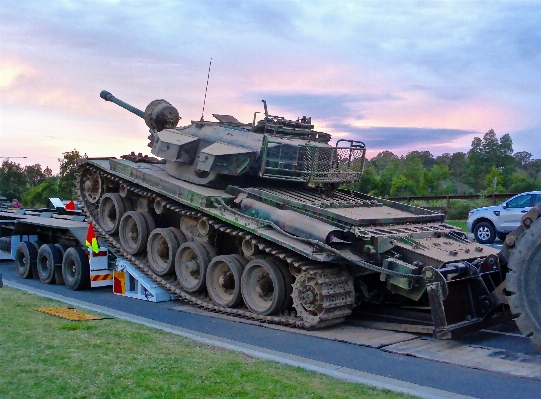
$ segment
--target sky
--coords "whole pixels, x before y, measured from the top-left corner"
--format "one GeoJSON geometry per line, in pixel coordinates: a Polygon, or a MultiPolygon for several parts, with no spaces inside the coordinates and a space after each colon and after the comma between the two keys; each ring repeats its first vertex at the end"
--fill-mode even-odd
{"type": "Polygon", "coordinates": [[[143,110],[152,100],[165,98],[179,110],[182,126],[201,117],[210,58],[212,62],[204,119],[212,120],[212,113],[232,115],[243,122],[251,122],[255,111],[263,112],[261,99],[268,101],[269,113],[292,119],[310,115],[317,130],[331,133],[334,139],[347,138],[365,142],[369,158],[386,149],[402,156],[413,150],[430,151],[434,156],[469,150],[472,140],[493,128],[498,137],[509,132],[515,151],[530,151],[535,158],[541,158],[541,1],[320,1],[314,0],[230,1],[40,0],[0,0],[0,158],[9,157],[23,165],[39,163],[58,172],[58,159],[64,151],[76,150],[91,157],[118,156],[134,151],[149,155],[148,130],[142,119],[98,97],[101,90],[108,90],[115,96],[143,110]]]}

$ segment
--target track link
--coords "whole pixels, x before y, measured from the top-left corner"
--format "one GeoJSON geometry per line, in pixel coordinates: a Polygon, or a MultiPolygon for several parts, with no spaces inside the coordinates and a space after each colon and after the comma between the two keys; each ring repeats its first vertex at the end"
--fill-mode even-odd
{"type": "Polygon", "coordinates": [[[204,213],[181,204],[176,201],[150,191],[136,184],[105,171],[97,167],[83,164],[78,170],[76,177],[77,193],[86,215],[93,223],[96,233],[138,269],[167,291],[198,307],[209,311],[262,322],[306,329],[319,329],[342,323],[351,313],[354,303],[354,291],[352,283],[347,277],[345,267],[317,263],[291,251],[284,249],[277,245],[226,223],[204,213]],[[303,320],[295,311],[289,312],[285,311],[279,315],[264,316],[253,313],[245,307],[237,308],[227,308],[215,305],[206,294],[197,294],[185,292],[181,287],[174,276],[160,276],[153,272],[144,254],[136,256],[130,255],[122,248],[119,238],[106,234],[100,224],[97,211],[97,201],[94,205],[82,194],[84,187],[82,176],[88,171],[98,174],[103,180],[111,180],[123,185],[129,190],[141,196],[161,201],[164,207],[182,216],[189,216],[199,218],[203,218],[217,230],[232,237],[239,237],[248,240],[261,251],[278,258],[287,263],[293,275],[297,277],[302,274],[313,277],[322,288],[319,293],[323,309],[319,318],[303,320]]]}

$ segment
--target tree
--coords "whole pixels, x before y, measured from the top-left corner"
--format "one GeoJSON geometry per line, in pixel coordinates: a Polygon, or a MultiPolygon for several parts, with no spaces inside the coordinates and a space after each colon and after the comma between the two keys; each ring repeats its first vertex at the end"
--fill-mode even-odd
{"type": "Polygon", "coordinates": [[[81,157],[78,151],[75,148],[73,151],[65,152],[63,154],[63,158],[59,158],[58,160],[60,164],[59,182],[58,191],[60,198],[65,199],[71,199],[75,198],[76,194],[76,188],[74,183],[77,166],[76,162],[81,157]]]}
{"type": "Polygon", "coordinates": [[[48,198],[54,198],[59,196],[59,182],[57,177],[51,177],[44,180],[40,185],[34,186],[29,187],[27,191],[22,195],[25,206],[30,207],[42,207],[46,206],[48,198]]]}
{"type": "Polygon", "coordinates": [[[425,173],[425,186],[427,190],[428,194],[435,195],[450,194],[452,188],[452,184],[450,178],[450,173],[449,168],[445,165],[434,165],[430,170],[425,173]]]}
{"type": "Polygon", "coordinates": [[[374,166],[377,173],[381,173],[388,166],[394,161],[398,160],[400,158],[399,157],[390,151],[385,150],[385,151],[378,153],[378,155],[372,158],[370,161],[373,165],[374,166]]]}
{"type": "Polygon", "coordinates": [[[40,164],[36,164],[32,165],[29,165],[24,168],[24,172],[27,178],[28,183],[31,185],[36,186],[43,182],[45,180],[46,176],[40,164]]]}
{"type": "Polygon", "coordinates": [[[21,199],[23,191],[25,190],[27,183],[27,178],[21,165],[10,161],[9,159],[5,159],[2,163],[0,171],[0,195],[6,196],[9,200],[16,199],[21,199]]]}
{"type": "Polygon", "coordinates": [[[435,164],[435,160],[432,154],[428,151],[412,151],[407,154],[406,157],[407,160],[414,159],[419,159],[422,164],[424,168],[429,169],[435,164]]]}
{"type": "Polygon", "coordinates": [[[522,152],[516,152],[513,156],[514,160],[515,158],[515,163],[517,167],[521,168],[525,166],[532,161],[532,156],[533,156],[530,152],[524,151],[520,151],[522,152]]]}
{"type": "Polygon", "coordinates": [[[484,135],[482,140],[476,136],[472,142],[472,147],[468,153],[466,165],[466,172],[463,181],[470,185],[478,192],[484,189],[488,188],[486,184],[486,177],[493,168],[497,168],[500,173],[507,184],[507,189],[510,182],[510,177],[515,171],[515,161],[513,157],[512,139],[509,134],[505,134],[498,140],[496,134],[492,128],[484,135]]]}
{"type": "Polygon", "coordinates": [[[354,183],[353,190],[364,193],[372,193],[377,187],[378,178],[375,170],[374,166],[368,163],[364,168],[363,174],[360,180],[354,183]]]}

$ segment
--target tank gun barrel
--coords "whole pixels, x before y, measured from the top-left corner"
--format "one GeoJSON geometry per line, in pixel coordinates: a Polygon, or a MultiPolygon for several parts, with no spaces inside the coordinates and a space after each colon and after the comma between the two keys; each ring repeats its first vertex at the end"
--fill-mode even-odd
{"type": "Polygon", "coordinates": [[[142,118],[144,118],[145,114],[145,112],[119,99],[114,96],[109,92],[105,90],[104,90],[100,92],[100,97],[106,101],[108,101],[112,102],[129,111],[142,118]]]}

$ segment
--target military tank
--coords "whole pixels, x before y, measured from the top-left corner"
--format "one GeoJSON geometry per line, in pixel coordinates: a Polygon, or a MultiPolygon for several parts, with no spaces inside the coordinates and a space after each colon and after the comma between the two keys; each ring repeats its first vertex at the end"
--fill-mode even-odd
{"type": "Polygon", "coordinates": [[[114,103],[141,117],[149,128],[149,144],[153,157],[133,153],[119,158],[83,158],[78,161],[77,184],[81,202],[96,231],[118,255],[123,257],[161,286],[181,298],[207,310],[260,321],[310,329],[324,328],[344,322],[355,307],[383,304],[430,312],[432,333],[438,338],[452,338],[505,320],[511,317],[500,292],[505,275],[496,250],[469,242],[464,233],[445,223],[443,214],[352,191],[347,187],[362,177],[366,151],[364,142],[340,139],[332,146],[330,134],[314,130],[311,118],[305,116],[292,120],[269,114],[265,100],[261,120],[243,124],[231,115],[212,114],[216,121],[196,120],[183,127],[177,127],[180,118],[177,110],[165,100],[154,100],[142,111],[120,100],[103,90],[100,98],[114,103]]]}

